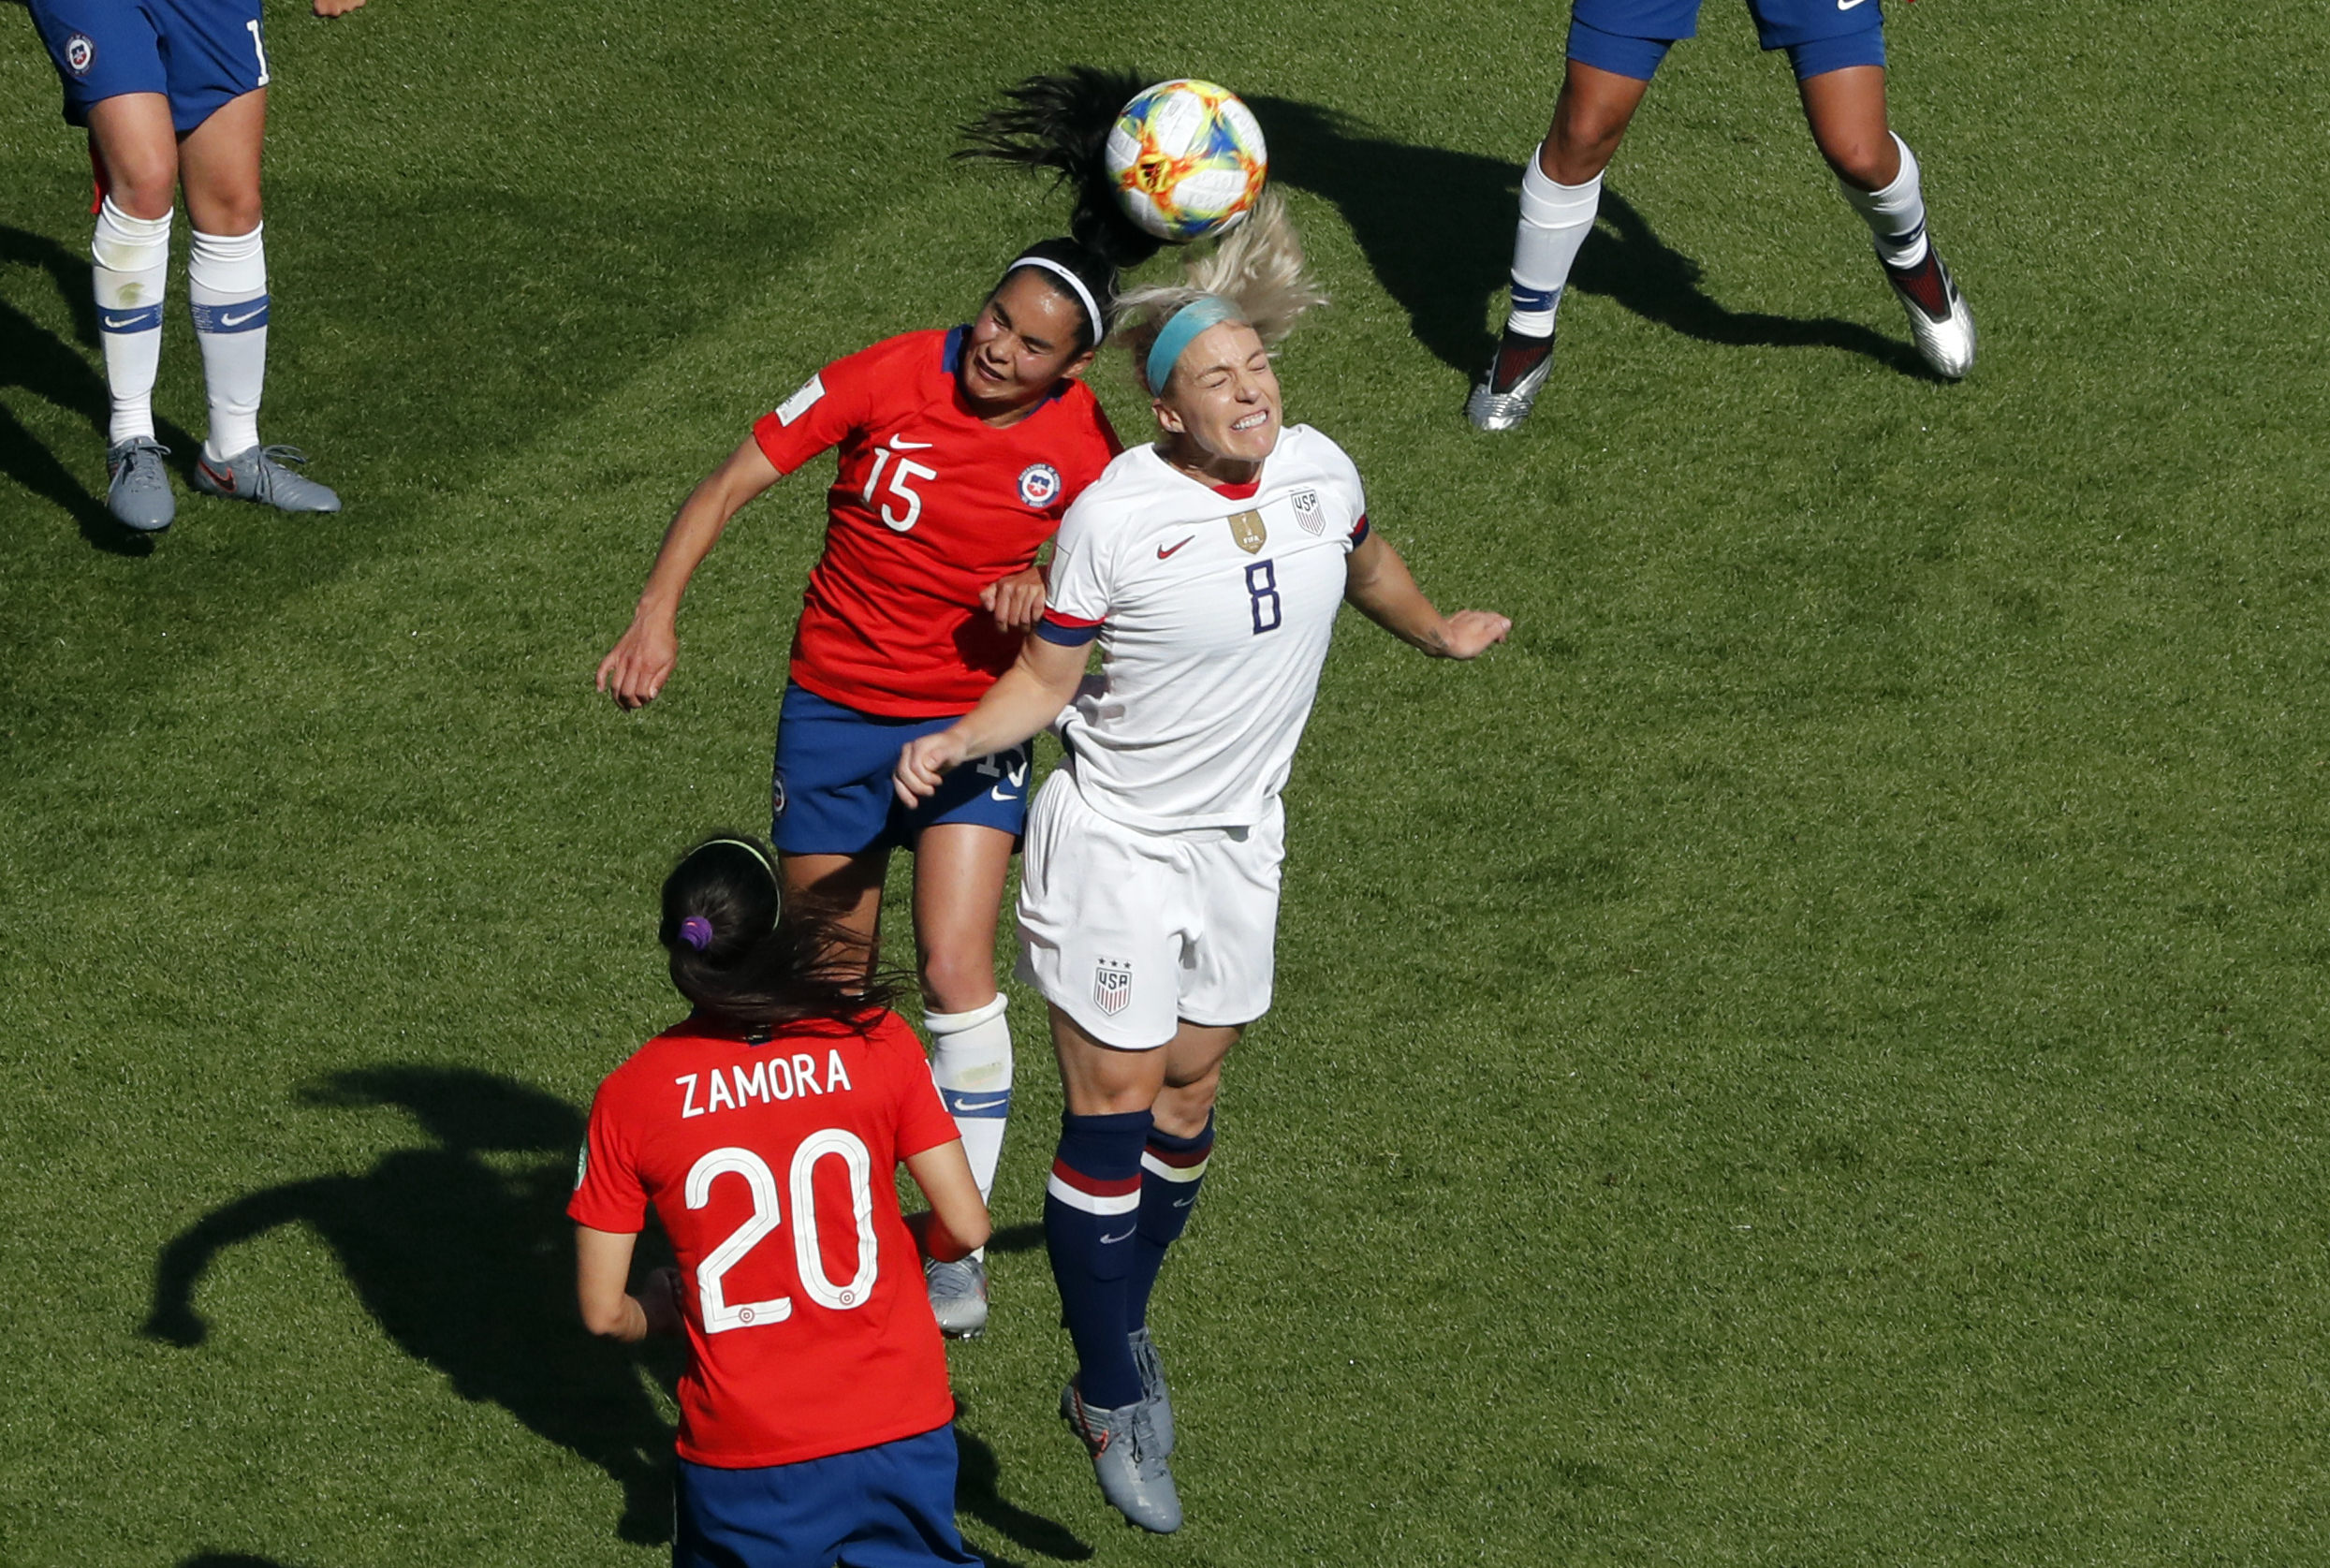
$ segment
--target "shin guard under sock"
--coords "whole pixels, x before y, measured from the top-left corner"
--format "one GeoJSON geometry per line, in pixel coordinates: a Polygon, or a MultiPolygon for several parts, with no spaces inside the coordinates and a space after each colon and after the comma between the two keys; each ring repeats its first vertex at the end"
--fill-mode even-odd
{"type": "Polygon", "coordinates": [[[1141,1203],[1143,1147],[1151,1128],[1149,1111],[1097,1116],[1065,1115],[1045,1203],[1045,1233],[1066,1326],[1077,1354],[1081,1397],[1094,1407],[1116,1408],[1139,1400],[1142,1385],[1130,1350],[1126,1294],[1141,1203]]]}
{"type": "Polygon", "coordinates": [[[942,1100],[956,1124],[983,1202],[991,1196],[1012,1097],[1014,1060],[1004,998],[999,994],[982,1006],[957,1013],[925,1012],[924,1027],[932,1039],[931,1072],[942,1100]]]}
{"type": "Polygon", "coordinates": [[[270,306],[261,225],[242,236],[215,236],[194,230],[189,264],[189,293],[204,367],[210,422],[204,456],[215,464],[258,445],[257,418],[263,388],[270,306]]]}
{"type": "Polygon", "coordinates": [[[101,204],[92,242],[94,287],[110,403],[109,444],[154,435],[152,401],[160,354],[171,212],[152,220],[126,215],[108,196],[101,204]]]}
{"type": "Polygon", "coordinates": [[[1211,1114],[1199,1134],[1185,1137],[1151,1128],[1141,1157],[1142,1180],[1133,1265],[1127,1289],[1127,1331],[1146,1326],[1149,1300],[1167,1249],[1182,1235],[1201,1188],[1216,1137],[1211,1114]]]}

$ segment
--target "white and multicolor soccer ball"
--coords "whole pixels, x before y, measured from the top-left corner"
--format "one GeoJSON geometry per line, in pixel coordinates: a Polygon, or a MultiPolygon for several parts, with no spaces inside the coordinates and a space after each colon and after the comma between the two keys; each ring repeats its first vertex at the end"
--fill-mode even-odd
{"type": "Polygon", "coordinates": [[[1267,180],[1268,155],[1262,130],[1250,110],[1234,95],[1215,83],[1185,78],[1149,86],[1123,107],[1106,145],[1106,160],[1124,212],[1146,232],[1169,242],[1188,242],[1220,233],[1238,223],[1258,200],[1267,180]]]}

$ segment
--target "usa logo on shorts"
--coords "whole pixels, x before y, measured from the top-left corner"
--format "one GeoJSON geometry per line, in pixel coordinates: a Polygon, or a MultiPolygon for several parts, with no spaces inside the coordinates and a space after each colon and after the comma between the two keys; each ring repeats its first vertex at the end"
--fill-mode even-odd
{"type": "Polygon", "coordinates": [[[85,77],[93,65],[95,53],[95,44],[87,35],[76,32],[67,39],[64,51],[66,66],[77,78],[85,77]]]}
{"type": "Polygon", "coordinates": [[[1120,1013],[1129,1004],[1132,989],[1132,976],[1129,962],[1102,957],[1097,961],[1093,998],[1095,1004],[1103,1015],[1112,1017],[1120,1013]]]}
{"type": "Polygon", "coordinates": [[[1046,507],[1059,496],[1062,482],[1056,469],[1047,463],[1037,462],[1024,469],[1018,478],[1018,492],[1023,504],[1032,507],[1046,507]]]}
{"type": "Polygon", "coordinates": [[[1317,492],[1312,489],[1294,492],[1292,501],[1298,523],[1308,533],[1316,536],[1323,532],[1325,520],[1320,512],[1317,492]]]}

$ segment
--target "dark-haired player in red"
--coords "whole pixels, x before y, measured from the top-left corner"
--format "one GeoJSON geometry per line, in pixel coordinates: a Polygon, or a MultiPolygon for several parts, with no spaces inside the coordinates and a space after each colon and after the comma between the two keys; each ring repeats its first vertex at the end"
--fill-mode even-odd
{"type": "Polygon", "coordinates": [[[649,1042],[605,1080],[593,1100],[582,1171],[567,1212],[578,1224],[578,1297],[587,1326],[620,1341],[684,1330],[690,1355],[681,1385],[675,1568],[880,1568],[974,1564],[953,1525],[956,1458],[945,1349],[923,1287],[916,1230],[931,1256],[958,1259],[987,1238],[990,1222],[911,1029],[867,996],[861,973],[834,970],[832,933],[785,916],[772,857],[749,840],[711,839],[685,857],[664,887],[662,931],[675,984],[696,1007],[690,1018],[649,1042]],[[626,1291],[635,1240],[652,1206],[679,1260],[636,1297],[626,1291]],[[910,1225],[901,1215],[892,1175],[902,1162],[932,1205],[910,1225]]]}
{"type": "MultiPolygon", "coordinates": [[[[687,581],[739,508],[830,447],[840,449],[824,551],[809,578],[779,720],[772,792],[773,838],[789,897],[814,887],[872,951],[890,851],[902,844],[916,855],[914,920],[934,1077],[962,1136],[983,1195],[991,1191],[1012,1093],[1012,1042],[994,976],[994,932],[1010,857],[1024,819],[1030,752],[1018,746],[964,768],[951,787],[914,811],[895,804],[888,779],[901,745],[966,713],[1013,660],[1045,602],[1035,557],[1073,499],[1121,448],[1094,396],[1079,378],[1105,331],[1117,275],[1111,260],[1078,240],[1043,241],[1014,259],[971,324],[897,336],[828,365],[755,426],[752,436],[690,495],[668,530],[630,627],[599,667],[598,684],[627,709],[653,700],[677,661],[677,608],[687,581]]],[[[978,1257],[931,1268],[931,1298],[947,1333],[978,1334],[988,1318],[984,1265],[978,1257]]]]}

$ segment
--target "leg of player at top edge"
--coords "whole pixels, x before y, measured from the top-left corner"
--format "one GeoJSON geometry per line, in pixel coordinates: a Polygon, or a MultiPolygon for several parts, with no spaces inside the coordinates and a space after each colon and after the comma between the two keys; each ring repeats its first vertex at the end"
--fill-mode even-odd
{"type": "Polygon", "coordinates": [[[965,761],[1057,723],[1068,752],[1030,809],[1019,904],[1021,975],[1047,997],[1066,1103],[1045,1209],[1046,1238],[1078,1367],[1062,1396],[1062,1412],[1087,1447],[1105,1498],[1134,1523],[1159,1533],[1179,1529],[1182,1510],[1166,1459],[1175,1440],[1163,1364],[1146,1321],[1149,1291],[1194,1204],[1212,1146],[1214,1098],[1224,1060],[1244,1029],[1270,1007],[1284,818],[1279,797],[1309,714],[1338,610],[1345,601],[1428,655],[1471,660],[1505,637],[1511,623],[1491,612],[1439,613],[1369,520],[1359,474],[1339,446],[1309,426],[1283,427],[1269,347],[1321,301],[1282,205],[1271,195],[1213,252],[1188,264],[1188,284],[1132,290],[1126,336],[1158,425],[1156,441],[1126,450],[1070,508],[1058,537],[1048,609],[1015,667],[956,725],[906,744],[894,775],[901,800],[926,799],[965,761]],[[1094,638],[1104,653],[1098,680],[1082,679],[1094,638]]]}
{"type": "Polygon", "coordinates": [[[192,230],[188,282],[209,404],[209,433],[195,472],[197,488],[215,496],[258,502],[291,512],[338,512],[336,493],[285,465],[306,462],[293,447],[261,445],[257,434],[271,305],[261,223],[260,168],[270,76],[259,0],[181,0],[133,6],[111,0],[29,0],[34,21],[62,81],[66,121],[87,129],[100,192],[92,246],[94,284],[109,392],[108,508],[124,526],[150,534],[170,527],[176,511],[151,407],[159,359],[174,197],[183,188],[192,230]]]}
{"type": "MultiPolygon", "coordinates": [[[[1556,315],[1573,266],[1595,219],[1604,174],[1670,44],[1694,34],[1700,0],[1575,0],[1563,81],[1547,137],[1523,169],[1508,317],[1487,374],[1469,396],[1467,417],[1483,431],[1508,430],[1526,418],[1552,372],[1556,315]]],[[[1881,0],[1749,0],[1764,49],[1788,51],[1813,140],[1838,178],[1840,196],[1869,227],[1879,265],[1904,311],[1918,352],[1936,374],[1954,380],[1966,374],[1975,359],[1975,330],[1971,314],[1927,234],[1918,160],[1888,125],[1881,0]]]]}

